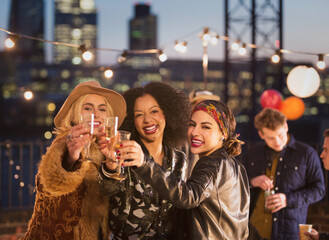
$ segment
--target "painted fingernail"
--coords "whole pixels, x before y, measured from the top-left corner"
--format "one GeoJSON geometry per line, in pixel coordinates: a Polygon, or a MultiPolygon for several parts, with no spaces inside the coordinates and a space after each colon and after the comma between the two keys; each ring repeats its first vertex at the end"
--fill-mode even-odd
{"type": "Polygon", "coordinates": [[[120,144],[120,147],[123,147],[123,144],[120,144]]]}
{"type": "Polygon", "coordinates": [[[121,166],[124,166],[123,162],[122,164],[121,162],[121,166]]]}
{"type": "Polygon", "coordinates": [[[116,153],[120,153],[119,149],[118,151],[117,149],[116,153]]]}
{"type": "Polygon", "coordinates": [[[120,157],[117,157],[117,159],[120,159],[120,157]]]}

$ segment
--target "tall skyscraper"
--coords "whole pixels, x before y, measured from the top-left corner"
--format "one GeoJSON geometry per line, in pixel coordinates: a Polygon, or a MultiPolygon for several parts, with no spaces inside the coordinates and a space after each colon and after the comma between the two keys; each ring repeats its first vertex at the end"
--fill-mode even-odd
{"type": "Polygon", "coordinates": [[[150,14],[150,5],[144,3],[140,3],[135,5],[135,14],[134,18],[130,20],[130,50],[136,50],[153,49],[157,48],[157,16],[150,14]]]}
{"type": "MultiPolygon", "coordinates": [[[[12,0],[11,3],[10,13],[9,30],[12,32],[26,35],[43,39],[44,37],[44,0],[12,0]]],[[[15,48],[13,52],[15,53],[18,58],[19,62],[26,61],[26,62],[37,63],[44,62],[44,46],[43,42],[27,39],[17,39],[15,48]]]]}
{"type": "MultiPolygon", "coordinates": [[[[55,41],[80,45],[85,44],[87,48],[96,47],[97,28],[95,3],[94,0],[55,0],[55,26],[54,37],[55,41]]],[[[81,55],[81,51],[75,48],[61,45],[54,45],[54,64],[65,64],[69,63],[77,65],[84,63],[85,64],[96,64],[96,55],[91,61],[87,62],[83,61],[81,55]]]]}

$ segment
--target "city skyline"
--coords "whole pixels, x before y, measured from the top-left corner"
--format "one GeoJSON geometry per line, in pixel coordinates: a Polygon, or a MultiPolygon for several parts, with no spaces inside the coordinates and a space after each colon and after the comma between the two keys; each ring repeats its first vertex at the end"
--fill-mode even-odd
{"type": "MultiPolygon", "coordinates": [[[[210,27],[210,29],[220,34],[224,34],[224,1],[208,0],[206,5],[205,3],[197,0],[191,0],[188,5],[182,1],[138,1],[141,2],[146,2],[151,4],[151,13],[158,17],[158,48],[163,49],[169,59],[189,60],[194,59],[198,60],[202,58],[202,43],[198,36],[198,32],[201,32],[203,27],[210,27]],[[174,49],[174,44],[175,40],[188,41],[188,50],[184,55],[177,53],[174,49]]],[[[284,6],[283,11],[283,18],[284,48],[293,51],[315,53],[310,56],[303,54],[286,54],[285,59],[295,62],[311,61],[314,64],[317,60],[315,54],[324,53],[329,53],[329,45],[326,43],[329,36],[329,28],[324,28],[325,23],[329,23],[329,15],[325,12],[329,7],[329,1],[323,0],[310,1],[306,0],[292,1],[283,1],[284,6]]],[[[129,20],[133,18],[134,14],[134,3],[137,1],[128,1],[114,2],[114,0],[96,0],[95,3],[98,10],[98,47],[124,50],[129,48],[129,20]]],[[[53,16],[53,0],[45,0],[45,14],[46,18],[45,31],[45,39],[54,40],[53,25],[54,21],[53,16]]],[[[115,63],[118,53],[105,51],[100,51],[98,54],[98,65],[110,65],[115,63]]],[[[209,61],[223,60],[224,42],[221,40],[217,46],[209,46],[209,61]]],[[[9,0],[2,0],[4,6],[0,11],[0,27],[4,28],[8,28],[9,0]]],[[[51,49],[52,45],[46,44],[46,56],[48,63],[52,58],[53,54],[51,49]]],[[[0,31],[0,42],[3,42],[6,35],[0,31]]],[[[329,65],[329,57],[325,57],[326,64],[329,65]]],[[[251,41],[248,39],[243,39],[247,43],[251,41]]],[[[2,45],[0,50],[3,50],[2,45]]]]}

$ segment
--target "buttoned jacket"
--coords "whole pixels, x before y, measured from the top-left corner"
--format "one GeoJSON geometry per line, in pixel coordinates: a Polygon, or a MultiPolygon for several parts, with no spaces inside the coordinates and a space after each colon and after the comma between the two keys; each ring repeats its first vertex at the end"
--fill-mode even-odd
{"type": "MultiPolygon", "coordinates": [[[[279,157],[278,164],[276,168],[274,188],[276,193],[282,193],[286,194],[287,206],[272,215],[272,239],[280,240],[287,239],[291,240],[298,239],[298,224],[306,223],[308,205],[323,199],[325,192],[325,187],[322,167],[317,153],[312,147],[296,140],[292,135],[288,144],[282,151],[279,157]]],[[[266,174],[266,169],[272,167],[270,157],[266,155],[266,144],[263,142],[255,145],[247,151],[246,157],[244,158],[244,162],[248,175],[249,179],[266,174]]],[[[251,192],[250,216],[251,216],[261,189],[252,187],[251,192]]]]}

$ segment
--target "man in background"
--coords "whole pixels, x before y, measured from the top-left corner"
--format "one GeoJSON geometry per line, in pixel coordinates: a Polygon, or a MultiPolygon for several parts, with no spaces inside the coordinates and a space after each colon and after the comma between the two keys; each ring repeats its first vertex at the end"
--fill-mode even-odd
{"type": "Polygon", "coordinates": [[[298,240],[299,230],[298,225],[306,222],[308,206],[311,204],[320,200],[324,197],[325,191],[324,179],[319,158],[316,152],[312,147],[297,140],[288,133],[288,126],[286,116],[275,109],[265,108],[255,116],[254,124],[263,142],[255,145],[248,149],[244,162],[251,184],[250,220],[251,224],[255,226],[260,235],[265,239],[286,240],[298,240]]]}

